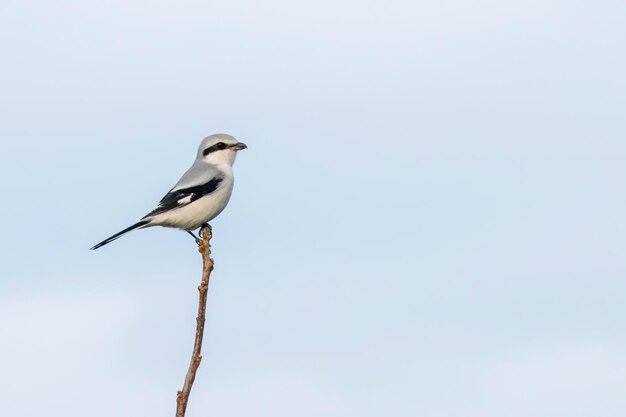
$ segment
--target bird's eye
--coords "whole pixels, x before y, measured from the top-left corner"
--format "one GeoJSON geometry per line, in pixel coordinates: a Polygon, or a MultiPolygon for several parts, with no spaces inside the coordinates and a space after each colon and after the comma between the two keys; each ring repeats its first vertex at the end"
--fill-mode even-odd
{"type": "Polygon", "coordinates": [[[217,147],[215,148],[222,150],[226,148],[226,144],[222,142],[218,142],[215,146],[217,147]]]}

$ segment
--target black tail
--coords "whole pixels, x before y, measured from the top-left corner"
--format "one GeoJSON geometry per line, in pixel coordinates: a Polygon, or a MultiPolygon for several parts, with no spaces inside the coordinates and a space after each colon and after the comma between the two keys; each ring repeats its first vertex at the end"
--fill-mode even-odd
{"type": "Polygon", "coordinates": [[[149,223],[149,220],[143,220],[121,231],[101,242],[91,248],[90,249],[90,250],[94,250],[99,248],[117,239],[127,233],[138,228],[140,228],[145,225],[149,223]]]}

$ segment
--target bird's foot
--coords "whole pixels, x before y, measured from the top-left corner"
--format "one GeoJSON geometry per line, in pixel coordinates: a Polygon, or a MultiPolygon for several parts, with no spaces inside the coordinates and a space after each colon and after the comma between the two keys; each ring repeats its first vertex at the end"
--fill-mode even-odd
{"type": "Polygon", "coordinates": [[[203,237],[203,233],[204,228],[208,228],[210,236],[211,234],[212,236],[212,227],[207,223],[205,223],[201,225],[200,230],[200,236],[203,237]]]}
{"type": "Polygon", "coordinates": [[[201,239],[196,236],[193,232],[189,231],[188,232],[194,239],[196,243],[197,244],[199,245],[202,241],[201,239]]]}

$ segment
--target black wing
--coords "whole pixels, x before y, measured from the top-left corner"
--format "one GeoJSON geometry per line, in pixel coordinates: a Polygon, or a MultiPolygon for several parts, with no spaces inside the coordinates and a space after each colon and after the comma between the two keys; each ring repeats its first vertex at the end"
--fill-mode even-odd
{"type": "Polygon", "coordinates": [[[163,213],[173,209],[182,207],[191,203],[206,195],[211,193],[217,189],[221,181],[223,181],[223,177],[215,177],[207,183],[200,185],[168,192],[161,200],[155,209],[142,218],[143,219],[163,213]]]}

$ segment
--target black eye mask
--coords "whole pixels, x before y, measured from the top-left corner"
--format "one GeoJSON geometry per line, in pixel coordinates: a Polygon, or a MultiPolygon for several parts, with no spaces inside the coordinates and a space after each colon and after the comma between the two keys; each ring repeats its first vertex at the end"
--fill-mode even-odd
{"type": "Polygon", "coordinates": [[[225,143],[221,142],[219,142],[207,148],[203,151],[203,155],[205,156],[213,152],[226,149],[228,147],[225,143]]]}

